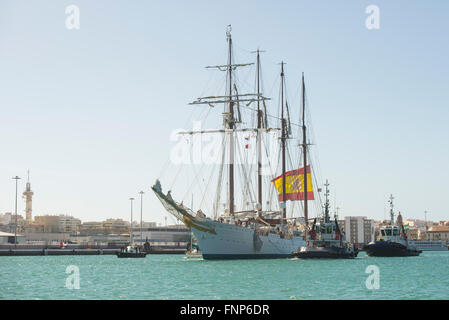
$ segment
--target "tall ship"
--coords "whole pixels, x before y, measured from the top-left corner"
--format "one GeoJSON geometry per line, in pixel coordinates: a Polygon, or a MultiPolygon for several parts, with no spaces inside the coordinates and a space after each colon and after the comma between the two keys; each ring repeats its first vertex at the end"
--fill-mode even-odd
{"type": "Polygon", "coordinates": [[[390,207],[390,225],[384,226],[380,228],[380,233],[381,235],[379,241],[370,242],[369,244],[365,245],[363,249],[365,250],[368,256],[383,257],[394,257],[413,256],[417,256],[423,251],[418,249],[408,241],[401,215],[399,212],[396,224],[394,222],[393,200],[394,198],[392,194],[389,201],[390,207]]]}
{"type": "Polygon", "coordinates": [[[285,62],[280,62],[279,109],[277,115],[269,114],[266,102],[271,99],[264,96],[261,89],[261,75],[260,50],[255,51],[257,63],[233,63],[233,48],[230,25],[226,33],[227,45],[227,64],[207,67],[226,72],[225,93],[199,98],[190,105],[206,105],[213,111],[217,105],[223,107],[221,129],[182,131],[178,134],[194,142],[198,135],[218,135],[219,149],[216,166],[211,166],[209,178],[206,173],[207,168],[199,168],[192,179],[175,180],[166,192],[160,177],[151,188],[165,208],[172,216],[181,221],[193,232],[204,259],[247,259],[291,257],[293,253],[306,244],[307,231],[309,230],[308,216],[309,212],[308,202],[315,200],[312,181],[313,166],[309,164],[308,148],[310,144],[306,137],[306,109],[304,73],[301,84],[301,107],[297,113],[301,120],[295,123],[291,120],[292,111],[287,102],[284,68],[285,62]],[[240,93],[235,80],[239,79],[235,70],[252,65],[256,68],[255,93],[240,93]],[[186,192],[192,192],[193,187],[200,190],[195,193],[201,200],[197,211],[183,203],[188,200],[173,196],[171,188],[176,193],[182,183],[191,183],[186,192]],[[208,209],[204,199],[214,196],[212,203],[208,209]],[[292,137],[293,129],[297,129],[298,134],[302,139],[292,137]],[[275,126],[270,126],[271,122],[275,122],[275,126]],[[198,180],[198,175],[204,175],[198,180]],[[201,183],[206,186],[201,189],[201,183]]]}

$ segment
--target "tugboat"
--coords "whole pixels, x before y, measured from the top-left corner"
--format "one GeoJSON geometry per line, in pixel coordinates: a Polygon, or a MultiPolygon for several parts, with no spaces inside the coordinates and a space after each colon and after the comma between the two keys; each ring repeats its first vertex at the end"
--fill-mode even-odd
{"type": "Polygon", "coordinates": [[[298,251],[291,253],[295,257],[304,259],[311,258],[321,258],[334,259],[338,258],[351,259],[356,257],[359,251],[353,247],[351,243],[345,241],[339,226],[336,215],[334,221],[330,221],[329,210],[329,200],[328,198],[329,192],[328,188],[329,184],[326,180],[325,206],[324,217],[321,217],[317,224],[317,219],[315,218],[311,229],[308,233],[310,237],[307,241],[307,245],[299,248],[298,251]]]}
{"type": "Polygon", "coordinates": [[[146,257],[146,252],[142,252],[140,247],[136,245],[134,245],[132,229],[132,223],[133,219],[132,218],[133,206],[133,202],[134,198],[130,198],[131,202],[131,214],[130,235],[130,245],[123,248],[121,248],[120,252],[116,252],[117,257],[120,258],[142,258],[146,257]]]}
{"type": "Polygon", "coordinates": [[[143,252],[141,251],[139,246],[132,245],[124,248],[121,248],[121,251],[116,253],[117,257],[120,258],[142,258],[146,257],[146,252],[143,252]]]}
{"type": "Polygon", "coordinates": [[[381,236],[380,241],[371,242],[364,246],[363,250],[365,250],[368,256],[381,257],[394,257],[417,256],[423,251],[418,249],[414,246],[411,246],[408,242],[406,233],[402,221],[402,217],[399,212],[396,224],[394,224],[393,197],[394,196],[390,195],[390,225],[382,227],[380,229],[381,236]]]}

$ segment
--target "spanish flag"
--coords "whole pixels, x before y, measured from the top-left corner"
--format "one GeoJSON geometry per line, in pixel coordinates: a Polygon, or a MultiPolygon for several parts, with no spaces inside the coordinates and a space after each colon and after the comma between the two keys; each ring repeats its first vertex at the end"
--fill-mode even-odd
{"type": "MultiPolygon", "coordinates": [[[[274,183],[279,195],[279,201],[286,201],[288,200],[293,201],[300,200],[304,200],[304,168],[293,170],[285,173],[286,187],[285,200],[282,199],[283,191],[283,180],[281,175],[272,180],[273,184],[274,183]]],[[[307,180],[307,200],[314,200],[312,181],[311,175],[310,166],[306,166],[307,180]]]]}

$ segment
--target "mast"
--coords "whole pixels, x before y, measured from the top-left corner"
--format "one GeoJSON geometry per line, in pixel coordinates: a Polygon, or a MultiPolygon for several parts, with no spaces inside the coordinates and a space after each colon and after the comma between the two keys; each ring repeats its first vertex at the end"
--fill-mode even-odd
{"type": "Polygon", "coordinates": [[[394,226],[394,219],[393,204],[393,200],[394,198],[392,194],[391,193],[389,202],[390,204],[390,225],[393,226],[394,226]]]}
{"type": "Polygon", "coordinates": [[[328,200],[329,192],[328,188],[329,184],[327,179],[326,181],[325,188],[326,186],[325,195],[325,221],[327,224],[330,220],[329,213],[329,198],[328,200]]]}
{"type": "Polygon", "coordinates": [[[286,217],[286,198],[285,200],[286,192],[286,158],[285,154],[286,136],[286,122],[284,116],[284,63],[282,60],[281,65],[281,120],[282,124],[281,139],[282,161],[282,200],[281,204],[282,210],[282,214],[281,225],[283,225],[284,220],[286,217]]]}
{"type": "Polygon", "coordinates": [[[140,241],[142,244],[143,240],[143,230],[142,232],[143,224],[143,196],[144,192],[142,191],[139,192],[139,193],[141,196],[141,207],[140,205],[141,211],[140,228],[140,241]]]}
{"type": "Polygon", "coordinates": [[[262,172],[261,154],[262,156],[261,149],[261,133],[263,117],[262,112],[260,108],[260,52],[258,48],[257,53],[257,98],[258,96],[257,105],[257,126],[258,130],[257,137],[257,142],[258,174],[258,203],[257,208],[259,217],[261,217],[262,205],[262,172]]]}
{"type": "MultiPolygon", "coordinates": [[[[228,44],[228,63],[227,68],[228,72],[229,92],[229,112],[227,124],[228,129],[234,130],[234,115],[233,104],[234,106],[232,91],[232,48],[231,27],[229,24],[226,32],[228,44]]],[[[229,214],[234,216],[234,140],[234,135],[231,130],[230,135],[229,173],[229,214]]]]}
{"type": "MultiPolygon", "coordinates": [[[[228,106],[223,113],[223,130],[187,131],[179,134],[195,134],[219,132],[229,133],[230,141],[229,140],[228,178],[229,184],[227,200],[229,208],[229,215],[234,215],[235,209],[235,190],[234,167],[235,142],[234,137],[236,130],[241,131],[254,131],[258,133],[264,130],[262,121],[263,113],[260,107],[260,99],[265,105],[264,100],[270,100],[270,98],[263,97],[260,92],[260,65],[259,50],[257,51],[258,55],[258,93],[253,93],[239,94],[233,83],[232,71],[239,67],[252,65],[255,63],[232,64],[232,48],[231,25],[227,25],[226,37],[228,44],[228,59],[227,64],[223,65],[206,66],[207,70],[214,68],[227,73],[226,78],[227,83],[226,87],[226,91],[223,96],[210,96],[197,98],[197,100],[188,104],[191,105],[198,105],[203,104],[212,107],[216,104],[223,104],[228,106]],[[245,102],[247,106],[256,101],[258,102],[258,128],[244,129],[236,129],[236,121],[234,118],[234,105],[239,106],[239,103],[245,102]],[[236,92],[233,95],[233,87],[236,92]]],[[[259,180],[259,199],[262,200],[261,177],[259,180]]],[[[259,158],[259,175],[261,175],[261,155],[259,158]]],[[[227,145],[224,145],[223,160],[226,155],[226,151],[227,145]]],[[[217,196],[220,190],[217,189],[217,196]]],[[[217,200],[216,206],[219,205],[217,200]]],[[[262,208],[261,202],[259,207],[262,208]]],[[[270,127],[265,130],[270,130],[270,127]]]]}
{"type": "Polygon", "coordinates": [[[133,244],[133,202],[135,199],[131,197],[129,200],[130,200],[131,206],[131,219],[130,223],[131,221],[130,230],[130,246],[134,245],[133,244]]]}
{"type": "MultiPolygon", "coordinates": [[[[308,197],[307,191],[308,193],[307,186],[307,143],[306,136],[305,113],[305,92],[304,73],[302,73],[302,103],[303,107],[302,118],[303,143],[302,145],[303,149],[303,153],[304,173],[304,213],[305,223],[306,229],[307,230],[308,224],[308,202],[307,195],[308,197]]],[[[306,232],[306,236],[307,235],[307,231],[306,232]]]]}

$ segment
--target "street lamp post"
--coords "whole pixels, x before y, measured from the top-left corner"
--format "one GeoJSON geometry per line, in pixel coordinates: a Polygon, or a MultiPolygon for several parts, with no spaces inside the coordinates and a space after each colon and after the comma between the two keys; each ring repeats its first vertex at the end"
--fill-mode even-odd
{"type": "Polygon", "coordinates": [[[17,180],[16,181],[16,186],[15,203],[15,235],[14,240],[15,248],[17,245],[17,223],[18,225],[17,218],[17,202],[18,184],[18,180],[21,179],[20,177],[16,176],[11,179],[17,180]]]}
{"type": "Polygon", "coordinates": [[[130,233],[130,244],[132,247],[133,243],[133,231],[132,233],[133,225],[133,202],[135,199],[131,197],[129,200],[130,200],[131,204],[131,216],[130,233]]]}
{"type": "Polygon", "coordinates": [[[140,240],[142,244],[143,238],[142,233],[143,219],[142,221],[143,213],[143,196],[144,192],[142,191],[139,192],[139,193],[141,196],[141,214],[140,231],[140,240]]]}

